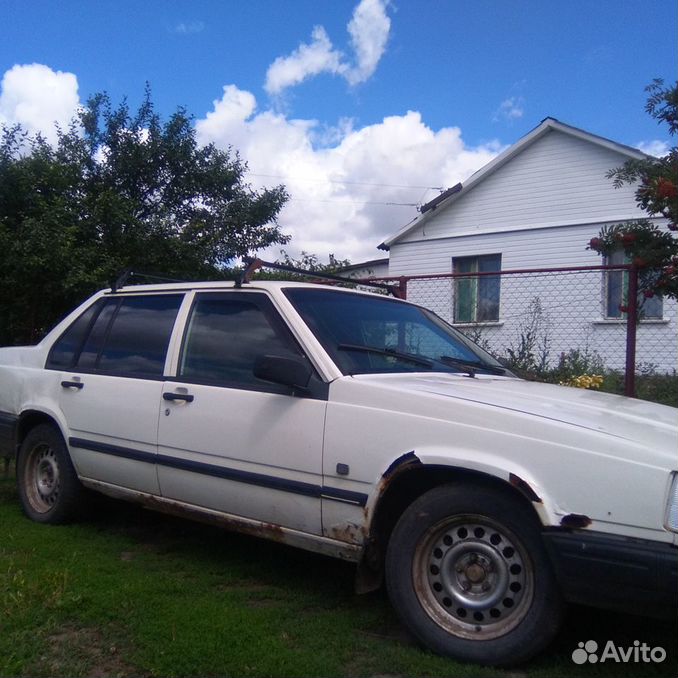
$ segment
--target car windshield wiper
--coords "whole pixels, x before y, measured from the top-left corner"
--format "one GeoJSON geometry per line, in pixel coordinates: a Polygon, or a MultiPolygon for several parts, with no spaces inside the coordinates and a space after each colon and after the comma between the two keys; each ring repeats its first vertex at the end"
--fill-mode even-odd
{"type": "Polygon", "coordinates": [[[417,356],[413,354],[403,353],[395,350],[395,349],[356,344],[342,343],[337,346],[337,349],[345,351],[354,351],[372,353],[383,355],[395,358],[400,360],[409,362],[429,368],[433,368],[433,363],[426,359],[417,356]]]}
{"type": "Polygon", "coordinates": [[[477,370],[485,370],[493,374],[502,375],[506,374],[507,370],[501,367],[487,364],[487,363],[473,361],[469,361],[449,356],[444,355],[439,357],[439,361],[447,365],[463,368],[470,376],[474,377],[477,370]]]}

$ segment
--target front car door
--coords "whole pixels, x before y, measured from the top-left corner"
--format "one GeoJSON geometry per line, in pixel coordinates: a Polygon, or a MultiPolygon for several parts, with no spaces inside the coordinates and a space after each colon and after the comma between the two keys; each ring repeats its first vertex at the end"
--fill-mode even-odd
{"type": "Polygon", "coordinates": [[[257,379],[252,370],[258,357],[270,355],[308,360],[266,293],[254,291],[196,292],[186,326],[175,377],[164,385],[158,439],[158,473],[162,495],[166,498],[209,509],[314,534],[321,534],[320,498],[322,490],[322,449],[327,390],[316,375],[311,378],[318,387],[305,394],[294,393],[291,388],[257,379]]]}

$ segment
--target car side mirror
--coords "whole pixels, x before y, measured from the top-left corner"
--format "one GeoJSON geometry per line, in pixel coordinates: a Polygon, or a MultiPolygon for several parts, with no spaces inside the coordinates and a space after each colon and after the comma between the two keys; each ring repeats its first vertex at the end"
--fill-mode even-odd
{"type": "Polygon", "coordinates": [[[299,358],[271,355],[264,355],[257,358],[254,365],[253,373],[256,378],[275,383],[303,390],[307,389],[312,373],[312,369],[309,364],[299,358]]]}

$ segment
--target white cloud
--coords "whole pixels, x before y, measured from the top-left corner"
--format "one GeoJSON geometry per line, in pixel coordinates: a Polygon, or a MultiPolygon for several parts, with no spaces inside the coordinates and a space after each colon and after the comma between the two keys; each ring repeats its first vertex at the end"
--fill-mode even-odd
{"type": "Polygon", "coordinates": [[[176,25],[170,32],[181,35],[197,34],[203,31],[205,27],[204,22],[200,21],[193,21],[189,22],[182,22],[176,25]]]}
{"type": "MultiPolygon", "coordinates": [[[[287,250],[295,257],[304,249],[325,259],[329,253],[356,261],[381,256],[375,246],[417,215],[416,206],[435,197],[439,191],[425,187],[449,187],[464,179],[488,162],[502,149],[496,141],[477,147],[467,147],[458,127],[430,128],[416,111],[387,117],[373,125],[358,127],[351,119],[338,119],[331,127],[311,119],[295,119],[270,109],[259,110],[253,94],[234,85],[224,86],[222,97],[214,102],[212,110],[195,122],[199,143],[214,142],[219,148],[237,148],[250,167],[249,178],[254,188],[284,183],[292,197],[281,213],[279,220],[283,231],[294,236],[287,250]]],[[[44,65],[13,66],[3,77],[0,92],[0,123],[21,123],[32,132],[40,131],[50,140],[55,140],[54,121],[66,126],[79,106],[77,80],[74,74],[55,72],[44,65]]],[[[274,258],[279,256],[279,248],[273,248],[262,255],[274,258]]]]}
{"type": "Polygon", "coordinates": [[[307,44],[303,43],[288,57],[278,57],[269,68],[266,76],[265,89],[269,94],[274,95],[280,94],[286,88],[299,84],[308,78],[324,72],[331,73],[339,73],[344,68],[341,63],[341,54],[334,49],[325,29],[321,26],[316,26],[313,30],[311,43],[307,44]]]}
{"type": "Polygon", "coordinates": [[[346,76],[349,83],[353,85],[367,80],[374,72],[385,50],[389,35],[391,22],[386,12],[386,3],[381,0],[362,0],[355,10],[352,18],[347,27],[356,56],[356,65],[347,71],[346,76]]]}
{"type": "Polygon", "coordinates": [[[0,124],[10,125],[19,123],[30,133],[40,132],[50,142],[56,141],[55,122],[62,127],[66,127],[76,112],[79,103],[77,78],[73,73],[55,71],[44,65],[35,63],[27,65],[15,65],[4,74],[0,87],[0,124]]]}
{"type": "MultiPolygon", "coordinates": [[[[381,256],[375,246],[417,215],[415,205],[431,199],[439,193],[424,187],[448,187],[466,178],[494,157],[501,149],[496,141],[473,149],[464,144],[459,128],[449,127],[435,131],[425,124],[419,112],[409,111],[403,115],[386,117],[379,123],[356,129],[351,121],[341,120],[329,131],[314,120],[295,120],[270,110],[258,111],[253,94],[228,85],[221,100],[215,101],[213,110],[195,123],[200,143],[214,142],[220,148],[236,147],[248,162],[254,187],[284,183],[292,198],[283,209],[279,220],[283,231],[294,236],[286,250],[295,255],[304,250],[326,258],[329,253],[356,261],[381,256]],[[411,203],[407,206],[386,205],[382,203],[411,203]]],[[[279,248],[274,248],[264,255],[276,258],[279,248]]]]}
{"type": "Polygon", "coordinates": [[[523,97],[517,96],[507,98],[503,101],[493,115],[493,121],[497,122],[502,120],[512,122],[523,117],[524,111],[524,106],[525,102],[523,97]]]}
{"type": "Polygon", "coordinates": [[[311,77],[324,73],[343,76],[350,85],[355,85],[365,81],[373,74],[385,50],[390,30],[390,19],[386,12],[387,0],[361,0],[355,9],[347,28],[354,53],[354,63],[350,62],[343,53],[335,48],[323,26],[316,26],[313,30],[310,43],[303,43],[288,56],[279,57],[270,65],[266,75],[265,90],[271,95],[280,95],[285,89],[299,84],[311,77]]]}
{"type": "Polygon", "coordinates": [[[647,154],[657,157],[661,157],[666,155],[669,153],[670,147],[667,142],[659,140],[653,140],[649,141],[641,141],[636,146],[639,150],[647,154]]]}

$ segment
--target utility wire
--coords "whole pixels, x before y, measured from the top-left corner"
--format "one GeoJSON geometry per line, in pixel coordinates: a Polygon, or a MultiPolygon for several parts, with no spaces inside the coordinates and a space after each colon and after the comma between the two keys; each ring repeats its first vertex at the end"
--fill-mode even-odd
{"type": "MultiPolygon", "coordinates": [[[[417,189],[436,190],[441,191],[446,190],[442,187],[438,186],[408,185],[403,185],[380,183],[359,182],[339,180],[306,178],[292,177],[296,180],[318,183],[326,183],[350,185],[378,187],[388,187],[408,189],[417,189]]],[[[290,179],[281,175],[267,174],[249,173],[250,176],[257,177],[281,179],[290,179]]]]}
{"type": "Polygon", "coordinates": [[[408,203],[388,202],[366,201],[327,200],[321,199],[309,199],[289,197],[290,201],[323,203],[329,203],[353,205],[369,205],[392,206],[420,207],[420,203],[408,203]]]}

